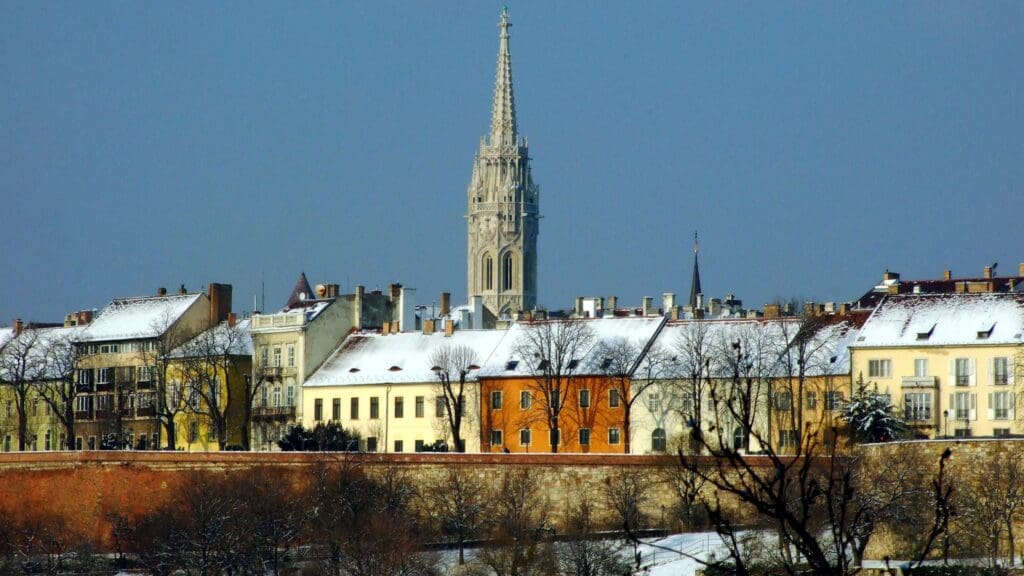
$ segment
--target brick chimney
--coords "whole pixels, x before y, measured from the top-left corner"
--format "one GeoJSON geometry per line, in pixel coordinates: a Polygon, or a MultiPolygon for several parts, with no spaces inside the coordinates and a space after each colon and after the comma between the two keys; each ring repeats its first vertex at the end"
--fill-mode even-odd
{"type": "Polygon", "coordinates": [[[435,319],[423,319],[423,335],[432,335],[435,331],[435,319]]]}
{"type": "Polygon", "coordinates": [[[1024,263],[1020,263],[1019,265],[1018,272],[1018,276],[1020,276],[1024,277],[1024,263]]]}
{"type": "Polygon", "coordinates": [[[385,321],[382,325],[382,333],[383,335],[387,335],[390,333],[391,329],[391,324],[389,321],[385,321]]]}
{"type": "Polygon", "coordinates": [[[322,298],[326,299],[330,299],[337,298],[340,292],[340,288],[339,284],[324,284],[324,293],[322,298]]]}
{"type": "Polygon", "coordinates": [[[237,317],[235,313],[231,312],[228,313],[226,321],[227,321],[228,327],[233,328],[237,325],[237,317]]]}
{"type": "Polygon", "coordinates": [[[444,336],[449,337],[454,333],[454,323],[453,319],[449,318],[444,318],[444,336]]]}
{"type": "Polygon", "coordinates": [[[952,273],[950,269],[945,269],[943,275],[943,280],[947,280],[947,281],[952,279],[952,273]]]}
{"type": "Polygon", "coordinates": [[[992,266],[985,266],[983,270],[983,277],[987,279],[991,279],[993,274],[993,270],[992,266]]]}
{"type": "Polygon", "coordinates": [[[13,331],[14,335],[17,336],[21,334],[24,329],[24,324],[21,318],[15,318],[12,323],[13,331]]]}
{"type": "Polygon", "coordinates": [[[887,269],[883,274],[883,282],[888,281],[898,281],[900,278],[900,274],[896,272],[892,272],[887,269]]]}
{"type": "Polygon", "coordinates": [[[668,312],[671,308],[675,306],[675,301],[676,297],[674,293],[667,292],[663,294],[663,298],[662,307],[664,311],[668,312]]]}
{"type": "Polygon", "coordinates": [[[440,295],[440,313],[442,316],[446,316],[450,314],[450,306],[451,294],[448,292],[442,292],[440,295]]]}
{"type": "Polygon", "coordinates": [[[179,295],[183,295],[187,294],[187,290],[184,284],[181,284],[178,293],[179,295]]]}
{"type": "Polygon", "coordinates": [[[209,321],[212,326],[226,320],[231,312],[232,304],[232,286],[228,284],[211,283],[208,287],[209,309],[209,321]]]}
{"type": "Polygon", "coordinates": [[[764,307],[764,317],[774,319],[780,316],[780,304],[766,304],[764,307]]]}
{"type": "Polygon", "coordinates": [[[653,311],[653,297],[647,296],[642,297],[642,315],[646,316],[650,315],[653,311]]]}
{"type": "Polygon", "coordinates": [[[849,312],[849,304],[847,303],[843,303],[839,305],[839,315],[844,316],[848,314],[849,312]]]}
{"type": "Polygon", "coordinates": [[[165,296],[167,293],[167,289],[164,287],[159,287],[157,290],[157,295],[160,296],[165,296]]]}
{"type": "Polygon", "coordinates": [[[607,298],[607,307],[613,314],[617,307],[617,296],[612,295],[607,298]]]}

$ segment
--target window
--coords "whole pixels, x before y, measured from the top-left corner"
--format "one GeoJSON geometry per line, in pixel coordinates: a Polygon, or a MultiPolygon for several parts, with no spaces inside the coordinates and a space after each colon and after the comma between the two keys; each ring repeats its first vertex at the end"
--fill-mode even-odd
{"type": "Polygon", "coordinates": [[[377,438],[372,436],[366,438],[366,452],[377,452],[377,438]]]}
{"type": "Polygon", "coordinates": [[[295,347],[291,344],[287,349],[287,367],[295,367],[295,347]]]}
{"type": "Polygon", "coordinates": [[[557,446],[561,444],[560,429],[557,428],[549,431],[549,443],[553,446],[557,446]]]}
{"type": "Polygon", "coordinates": [[[446,417],[446,401],[444,396],[436,396],[435,401],[435,417],[439,418],[446,417]]]}
{"type": "Polygon", "coordinates": [[[404,451],[404,442],[401,440],[395,440],[394,443],[394,452],[396,453],[400,453],[404,451]]]}
{"type": "Polygon", "coordinates": [[[425,396],[415,396],[415,418],[423,418],[425,413],[425,396]]]}
{"type": "Polygon", "coordinates": [[[825,408],[828,410],[837,410],[841,408],[843,403],[843,393],[840,391],[830,391],[825,393],[825,408]]]}
{"type": "Polygon", "coordinates": [[[914,373],[915,377],[928,377],[928,359],[914,359],[914,373]]]}
{"type": "Polygon", "coordinates": [[[423,440],[415,440],[414,444],[414,448],[415,452],[422,452],[424,451],[425,443],[423,440]]]}
{"type": "MultiPolygon", "coordinates": [[[[147,435],[143,433],[139,435],[138,446],[136,447],[140,450],[147,450],[148,446],[147,445],[147,435]]],[[[80,438],[75,440],[80,443],[80,438]]]]}
{"type": "Polygon", "coordinates": [[[779,447],[795,447],[799,445],[799,438],[798,431],[794,429],[784,429],[779,431],[779,447]]]}
{"type": "MultiPolygon", "coordinates": [[[[522,391],[520,395],[520,409],[525,410],[532,408],[532,394],[528,391],[522,391]]],[[[8,411],[11,409],[8,407],[8,411]]]]}
{"type": "Polygon", "coordinates": [[[261,346],[260,351],[260,365],[265,367],[269,365],[268,356],[269,352],[267,346],[261,346]]]}
{"type": "Polygon", "coordinates": [[[277,407],[281,406],[282,398],[282,394],[280,386],[276,386],[273,390],[273,407],[277,407]]]}
{"type": "Polygon", "coordinates": [[[550,390],[550,406],[553,410],[557,412],[561,406],[560,395],[560,390],[550,390]]]}
{"type": "Polygon", "coordinates": [[[501,409],[503,405],[503,395],[502,391],[491,391],[491,409],[496,410],[501,409]]]}
{"type": "Polygon", "coordinates": [[[487,290],[494,290],[494,265],[493,258],[489,255],[484,257],[483,267],[484,281],[484,288],[487,290]]]}
{"type": "Polygon", "coordinates": [[[579,406],[582,408],[590,408],[590,389],[581,389],[579,392],[579,406]]]}
{"type": "Polygon", "coordinates": [[[396,396],[394,402],[394,415],[396,419],[404,417],[404,398],[400,396],[396,396]]]}
{"type": "Polygon", "coordinates": [[[31,415],[34,416],[38,416],[39,406],[39,398],[34,398],[32,402],[31,409],[31,415]]]}
{"type": "Polygon", "coordinates": [[[778,411],[788,411],[792,410],[792,392],[788,391],[778,391],[775,396],[775,409],[778,411]]]}
{"type": "Polygon", "coordinates": [[[807,391],[805,397],[805,405],[806,409],[811,410],[815,410],[817,406],[817,397],[816,392],[812,391],[807,391]]]}
{"type": "Polygon", "coordinates": [[[1009,372],[1010,374],[1008,358],[1004,357],[998,357],[993,359],[992,364],[992,383],[995,385],[1006,385],[1010,383],[1009,372]]]}
{"type": "Polygon", "coordinates": [[[874,359],[869,361],[869,377],[878,378],[889,378],[891,374],[891,359],[874,359]]]}
{"type": "Polygon", "coordinates": [[[667,448],[667,442],[666,433],[663,428],[657,428],[652,432],[651,441],[651,450],[655,452],[665,452],[667,448]]]}
{"type": "Polygon", "coordinates": [[[106,394],[97,396],[96,397],[96,407],[97,411],[110,411],[112,403],[112,395],[106,394]]]}
{"type": "Polygon", "coordinates": [[[513,273],[514,267],[512,254],[506,254],[503,259],[503,263],[502,286],[503,290],[511,290],[514,284],[513,273]]]}
{"type": "Polygon", "coordinates": [[[503,446],[503,430],[490,430],[490,446],[503,446]]]}
{"type": "Polygon", "coordinates": [[[1009,419],[1013,417],[1013,393],[1005,392],[998,392],[990,393],[988,398],[989,402],[988,419],[1004,420],[1009,419]]]}
{"type": "Polygon", "coordinates": [[[83,412],[87,413],[91,411],[92,403],[92,396],[76,396],[76,412],[83,412]]]}
{"type": "Polygon", "coordinates": [[[520,444],[523,446],[528,446],[531,444],[532,436],[530,429],[520,429],[520,444]]]}
{"type": "Polygon", "coordinates": [[[608,431],[608,443],[611,445],[618,445],[620,442],[620,430],[617,428],[610,428],[608,431]]]}
{"type": "Polygon", "coordinates": [[[975,394],[964,392],[958,392],[950,395],[951,405],[953,409],[953,417],[958,420],[974,420],[976,417],[976,398],[975,394]]]}
{"type": "Polygon", "coordinates": [[[193,421],[189,423],[187,439],[187,442],[191,444],[197,442],[199,435],[198,422],[193,421]]]}
{"type": "Polygon", "coordinates": [[[998,437],[1005,437],[1010,435],[1010,428],[993,428],[993,436],[998,437]]]}
{"type": "Polygon", "coordinates": [[[281,363],[282,351],[280,347],[274,347],[274,362],[273,367],[280,367],[281,363]]]}
{"type": "Polygon", "coordinates": [[[334,398],[332,402],[332,419],[338,422],[341,418],[341,398],[334,398]]]}
{"type": "Polygon", "coordinates": [[[586,428],[582,428],[578,430],[579,436],[579,443],[582,447],[590,444],[590,439],[591,433],[590,429],[586,428]]]}
{"type": "Polygon", "coordinates": [[[353,420],[359,420],[359,398],[350,398],[350,418],[353,420]]]}
{"type": "Polygon", "coordinates": [[[609,390],[609,407],[616,408],[620,406],[620,395],[619,390],[615,389],[609,390]]]}
{"type": "Polygon", "coordinates": [[[967,438],[971,437],[971,432],[969,428],[958,428],[954,430],[954,437],[959,438],[967,438]]]}
{"type": "Polygon", "coordinates": [[[141,383],[144,382],[150,382],[152,379],[152,374],[156,368],[153,366],[142,366],[137,368],[137,382],[141,383]]]}
{"type": "Polygon", "coordinates": [[[314,400],[314,420],[319,421],[323,421],[323,400],[319,398],[314,400]]]}
{"type": "Polygon", "coordinates": [[[932,399],[930,393],[907,393],[904,397],[904,418],[909,421],[930,421],[932,418],[932,399]]]}
{"type": "Polygon", "coordinates": [[[379,397],[370,397],[370,412],[369,419],[379,419],[379,397]]]}
{"type": "Polygon", "coordinates": [[[656,392],[651,392],[648,396],[647,404],[649,409],[652,413],[659,414],[662,412],[662,400],[660,395],[656,392]]]}
{"type": "Polygon", "coordinates": [[[83,450],[83,438],[81,437],[76,437],[75,442],[75,449],[79,451],[83,450]]]}
{"type": "Polygon", "coordinates": [[[958,358],[954,360],[954,370],[955,384],[958,386],[967,386],[973,384],[971,376],[973,375],[972,364],[970,359],[964,358],[958,358]]]}
{"type": "Polygon", "coordinates": [[[113,379],[113,368],[102,368],[97,370],[97,384],[108,384],[112,383],[113,379]]]}
{"type": "Polygon", "coordinates": [[[287,406],[295,406],[295,387],[292,385],[288,385],[286,390],[287,394],[287,406]]]}
{"type": "Polygon", "coordinates": [[[11,437],[10,435],[6,435],[4,441],[4,452],[10,452],[11,450],[11,437]]]}
{"type": "Polygon", "coordinates": [[[45,432],[44,441],[44,450],[49,451],[52,449],[51,446],[51,434],[50,430],[45,432]]]}
{"type": "Polygon", "coordinates": [[[96,448],[96,436],[89,436],[88,439],[87,444],[88,450],[95,450],[96,448]]]}

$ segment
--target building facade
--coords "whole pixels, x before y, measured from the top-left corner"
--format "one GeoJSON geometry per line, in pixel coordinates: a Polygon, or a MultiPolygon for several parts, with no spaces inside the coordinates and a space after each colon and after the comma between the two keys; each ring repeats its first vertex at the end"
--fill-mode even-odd
{"type": "Polygon", "coordinates": [[[518,134],[513,90],[509,38],[509,17],[506,9],[501,16],[498,60],[490,132],[482,141],[475,159],[467,197],[467,299],[482,295],[484,307],[496,318],[512,318],[520,311],[534,309],[537,297],[537,239],[539,228],[539,187],[533,182],[527,140],[518,134]]]}

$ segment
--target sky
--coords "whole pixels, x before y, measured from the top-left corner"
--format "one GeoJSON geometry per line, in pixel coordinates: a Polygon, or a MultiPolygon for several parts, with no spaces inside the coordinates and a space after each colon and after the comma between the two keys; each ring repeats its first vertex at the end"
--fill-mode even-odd
{"type": "MultiPolygon", "coordinates": [[[[1001,274],[1013,274],[1024,259],[1024,2],[691,2],[597,3],[510,1],[513,72],[519,129],[529,140],[535,181],[540,185],[539,304],[566,309],[576,296],[617,296],[622,304],[638,304],[642,296],[689,295],[694,231],[700,234],[701,279],[706,298],[733,294],[751,308],[779,299],[851,301],[877,283],[886,268],[910,278],[940,278],[944,269],[973,277],[995,261],[1001,274]]],[[[1,2],[0,7],[0,207],[4,237],[0,270],[0,320],[59,321],[72,310],[100,308],[112,299],[217,282],[233,284],[235,311],[249,312],[257,295],[267,311],[282,306],[301,271],[313,282],[382,288],[395,281],[416,289],[419,303],[431,304],[442,290],[463,302],[466,295],[466,189],[480,139],[489,129],[501,2],[1,2]]]]}

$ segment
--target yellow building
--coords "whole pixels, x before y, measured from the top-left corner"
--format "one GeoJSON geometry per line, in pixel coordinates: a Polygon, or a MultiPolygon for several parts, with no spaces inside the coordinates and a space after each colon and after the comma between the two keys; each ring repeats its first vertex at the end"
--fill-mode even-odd
{"type": "Polygon", "coordinates": [[[1024,432],[1016,413],[1016,406],[1021,399],[1016,387],[1023,381],[1020,372],[1024,364],[1024,293],[1005,293],[906,294],[887,296],[872,313],[851,348],[852,376],[854,380],[862,379],[883,393],[889,394],[908,422],[921,436],[1000,436],[1024,432]]]}

